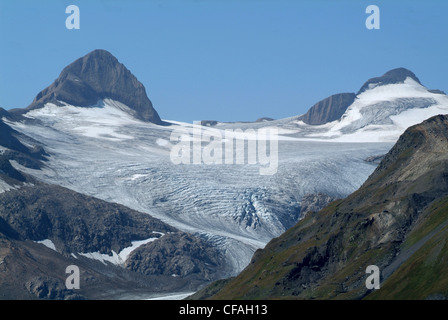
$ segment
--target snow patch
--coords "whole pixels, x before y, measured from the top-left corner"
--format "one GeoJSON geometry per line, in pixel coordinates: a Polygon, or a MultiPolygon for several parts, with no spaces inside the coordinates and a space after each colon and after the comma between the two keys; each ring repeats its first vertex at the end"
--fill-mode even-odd
{"type": "Polygon", "coordinates": [[[10,190],[14,188],[2,180],[0,178],[0,193],[2,193],[10,190]]]}
{"type": "MultiPolygon", "coordinates": [[[[142,245],[159,239],[158,236],[154,238],[150,238],[145,240],[131,241],[132,245],[121,250],[118,254],[112,249],[112,255],[104,254],[98,252],[82,253],[78,253],[78,254],[88,258],[100,261],[106,265],[106,261],[116,265],[123,265],[131,253],[133,251],[142,245]]],[[[156,232],[162,235],[164,233],[156,232]]]]}
{"type": "MultiPolygon", "coordinates": [[[[0,194],[8,191],[18,189],[18,187],[14,186],[12,186],[7,183],[1,179],[0,180],[0,194]]],[[[1,169],[0,172],[1,174],[1,169]]]]}
{"type": "Polygon", "coordinates": [[[43,239],[45,240],[36,241],[34,242],[41,244],[42,244],[47,247],[57,252],[56,247],[52,241],[53,240],[47,239],[43,239]]]}
{"type": "Polygon", "coordinates": [[[104,99],[94,106],[88,107],[80,107],[74,106],[61,102],[64,106],[58,106],[52,103],[48,103],[42,108],[32,110],[23,115],[28,118],[43,120],[47,124],[56,126],[56,129],[62,129],[56,125],[63,119],[64,129],[92,138],[114,141],[120,141],[134,139],[134,137],[127,135],[118,132],[123,125],[138,124],[142,122],[133,117],[134,111],[120,102],[109,99],[104,99]]]}

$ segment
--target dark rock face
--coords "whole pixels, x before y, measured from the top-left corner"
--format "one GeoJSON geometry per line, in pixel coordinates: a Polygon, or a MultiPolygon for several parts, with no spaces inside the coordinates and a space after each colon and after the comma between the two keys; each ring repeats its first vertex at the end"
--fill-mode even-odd
{"type": "Polygon", "coordinates": [[[371,87],[371,86],[393,84],[400,83],[404,82],[407,77],[409,77],[421,84],[420,81],[414,73],[409,70],[405,68],[397,68],[387,72],[382,76],[369,79],[361,88],[357,94],[359,94],[365,91],[371,87]]]}
{"type": "Polygon", "coordinates": [[[305,216],[308,212],[318,212],[330,203],[337,199],[322,193],[317,193],[319,194],[308,194],[304,195],[301,201],[301,206],[300,215],[301,217],[305,216]]]}
{"type": "Polygon", "coordinates": [[[254,122],[265,122],[272,121],[275,119],[268,117],[263,117],[258,119],[254,122]]]}
{"type": "Polygon", "coordinates": [[[64,285],[62,281],[49,278],[38,277],[33,279],[26,282],[25,286],[28,291],[34,296],[39,299],[64,300],[84,300],[85,298],[72,290],[67,290],[64,285]]]}
{"type": "Polygon", "coordinates": [[[438,89],[432,89],[428,90],[429,92],[437,94],[445,95],[447,94],[443,91],[438,89]]]}
{"type": "Polygon", "coordinates": [[[17,137],[25,138],[22,135],[7,125],[0,118],[0,146],[7,148],[8,149],[0,151],[0,177],[4,180],[10,180],[13,184],[17,182],[23,182],[27,179],[11,165],[10,160],[15,160],[20,164],[31,168],[38,169],[41,165],[42,161],[44,161],[47,154],[42,146],[41,146],[31,139],[26,139],[32,147],[25,146],[17,137]]]}
{"type": "Polygon", "coordinates": [[[341,118],[341,117],[350,105],[354,102],[356,95],[353,93],[342,93],[333,95],[317,103],[304,115],[298,118],[308,124],[313,125],[318,125],[333,121],[341,118]]]}
{"type": "Polygon", "coordinates": [[[161,119],[148,98],[144,87],[131,72],[112,55],[107,51],[98,49],[75,61],[64,69],[54,83],[39,93],[27,110],[41,107],[48,102],[52,102],[58,104],[59,100],[76,106],[87,107],[95,105],[99,100],[107,98],[122,102],[135,112],[135,117],[141,120],[152,122],[158,124],[162,124],[161,119]]]}
{"type": "Polygon", "coordinates": [[[365,162],[377,165],[381,162],[385,155],[372,155],[374,156],[370,156],[363,160],[365,161],[365,162]]]}
{"type": "Polygon", "coordinates": [[[0,156],[0,179],[2,175],[6,175],[5,176],[16,180],[22,182],[26,181],[25,180],[24,176],[10,164],[8,157],[5,157],[2,153],[0,156]]]}
{"type": "Polygon", "coordinates": [[[29,152],[28,148],[19,141],[15,136],[15,134],[19,134],[17,132],[7,125],[0,119],[0,145],[9,149],[15,150],[24,153],[29,153],[29,152]]]}
{"type": "Polygon", "coordinates": [[[153,294],[172,291],[193,290],[211,280],[215,280],[222,276],[225,263],[221,253],[206,242],[194,236],[181,232],[146,214],[135,211],[120,205],[89,197],[64,188],[33,181],[33,185],[23,185],[17,189],[0,193],[0,299],[92,299],[114,297],[124,294],[139,296],[139,292],[153,294]],[[78,253],[98,252],[111,255],[113,250],[117,253],[129,246],[136,240],[143,240],[150,238],[158,238],[152,242],[137,248],[126,261],[125,265],[119,266],[101,262],[84,257],[78,253]],[[81,291],[66,290],[64,286],[65,273],[64,268],[72,263],[81,268],[81,291]],[[57,252],[34,241],[49,239],[55,244],[57,252]]]}
{"type": "Polygon", "coordinates": [[[224,265],[224,260],[222,255],[215,249],[199,238],[185,233],[176,232],[164,235],[156,241],[143,245],[132,252],[126,263],[126,268],[148,275],[159,274],[177,277],[198,276],[203,279],[209,280],[216,279],[218,267],[224,265]]]}
{"type": "Polygon", "coordinates": [[[10,115],[8,111],[0,107],[0,120],[4,117],[9,117],[10,115]]]}
{"type": "Polygon", "coordinates": [[[214,126],[218,124],[218,121],[214,120],[201,120],[200,124],[202,125],[200,126],[210,126],[208,127],[214,126]]]}
{"type": "Polygon", "coordinates": [[[59,252],[68,255],[79,252],[98,252],[110,254],[112,249],[117,252],[126,247],[131,245],[131,241],[147,239],[160,236],[152,232],[167,232],[176,230],[149,216],[149,215],[137,212],[120,205],[107,202],[80,194],[58,186],[41,184],[37,187],[24,186],[17,190],[13,190],[0,194],[0,216],[18,236],[22,240],[28,239],[36,241],[50,238],[56,245],[59,252]]]}

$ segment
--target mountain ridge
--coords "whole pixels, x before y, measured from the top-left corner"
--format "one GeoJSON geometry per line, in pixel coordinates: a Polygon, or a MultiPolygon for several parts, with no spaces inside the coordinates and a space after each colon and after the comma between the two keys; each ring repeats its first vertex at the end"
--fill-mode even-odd
{"type": "Polygon", "coordinates": [[[400,68],[391,69],[381,76],[372,78],[366,81],[360,89],[357,94],[358,95],[365,91],[373,86],[401,83],[405,81],[408,77],[414,80],[421,85],[423,85],[418,78],[413,72],[408,69],[403,67],[398,67],[400,68]]]}
{"type": "Polygon", "coordinates": [[[31,104],[25,109],[14,109],[13,113],[25,113],[34,109],[41,108],[47,103],[51,102],[59,106],[63,102],[76,106],[85,107],[90,107],[96,105],[99,101],[107,98],[118,101],[126,105],[134,111],[134,116],[139,119],[157,124],[164,124],[147,96],[145,87],[137,79],[133,74],[108,51],[101,49],[96,49],[71,63],[63,69],[57,79],[49,86],[38,93],[31,104]]]}
{"type": "MultiPolygon", "coordinates": [[[[399,67],[388,71],[384,74],[382,76],[371,78],[363,84],[356,94],[354,93],[343,93],[335,94],[320,101],[314,105],[304,114],[296,118],[309,125],[322,125],[337,120],[341,120],[347,110],[355,101],[362,94],[369,90],[379,87],[394,84],[404,84],[407,79],[409,78],[415,81],[419,85],[423,86],[417,76],[411,71],[405,68],[399,67]]],[[[444,95],[445,93],[440,90],[428,90],[428,92],[444,95]]]]}

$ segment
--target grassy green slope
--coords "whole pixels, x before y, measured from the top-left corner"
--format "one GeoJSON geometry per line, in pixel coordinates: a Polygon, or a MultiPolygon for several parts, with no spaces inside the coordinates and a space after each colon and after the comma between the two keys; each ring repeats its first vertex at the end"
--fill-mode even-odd
{"type": "Polygon", "coordinates": [[[416,252],[408,259],[385,281],[380,290],[376,290],[366,298],[371,299],[446,299],[448,296],[448,196],[430,206],[427,212],[429,218],[411,233],[408,239],[404,244],[404,247],[411,246],[422,242],[422,244],[416,252]]]}

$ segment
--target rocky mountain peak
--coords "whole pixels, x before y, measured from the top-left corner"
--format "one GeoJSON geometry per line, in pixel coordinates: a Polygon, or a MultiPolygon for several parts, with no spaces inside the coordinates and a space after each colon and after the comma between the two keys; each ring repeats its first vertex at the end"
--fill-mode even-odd
{"type": "Polygon", "coordinates": [[[112,54],[105,50],[97,49],[78,59],[63,69],[59,76],[52,84],[37,95],[33,102],[26,110],[33,109],[42,107],[46,103],[51,102],[55,103],[64,102],[72,105],[84,107],[92,106],[102,99],[109,98],[120,102],[126,105],[135,112],[134,116],[141,120],[161,124],[162,122],[158,114],[147,96],[145,88],[129,70],[115,58],[112,54]]]}
{"type": "MultiPolygon", "coordinates": [[[[379,86],[402,83],[409,77],[421,85],[421,82],[413,72],[405,68],[397,68],[389,71],[379,77],[372,78],[365,82],[358,93],[341,93],[330,96],[318,102],[309,109],[306,114],[304,114],[297,118],[310,125],[321,125],[332,121],[339,120],[349,107],[361,93],[379,86]]],[[[437,90],[430,90],[431,93],[444,94],[444,92],[437,90]]]]}
{"type": "Polygon", "coordinates": [[[387,72],[381,76],[372,78],[365,82],[357,94],[359,94],[375,86],[382,85],[392,84],[403,83],[408,77],[414,80],[418,83],[421,84],[420,80],[417,77],[413,72],[405,68],[400,67],[400,68],[393,69],[387,72]]]}

